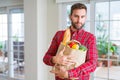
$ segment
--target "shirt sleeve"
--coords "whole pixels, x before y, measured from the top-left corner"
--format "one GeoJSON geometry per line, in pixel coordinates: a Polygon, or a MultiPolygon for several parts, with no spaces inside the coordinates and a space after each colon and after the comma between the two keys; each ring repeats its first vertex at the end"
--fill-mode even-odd
{"type": "Polygon", "coordinates": [[[78,67],[73,69],[69,70],[68,71],[69,78],[73,78],[76,77],[76,78],[81,76],[90,74],[90,72],[92,72],[96,69],[97,63],[97,59],[98,57],[96,45],[96,40],[94,36],[91,36],[87,43],[88,43],[88,47],[87,45],[88,51],[87,52],[86,59],[85,63],[84,63],[78,67]]]}
{"type": "Polygon", "coordinates": [[[43,58],[43,62],[48,65],[51,66],[53,66],[54,65],[51,60],[53,56],[55,56],[58,48],[57,41],[57,37],[58,33],[57,31],[53,38],[49,48],[47,52],[46,52],[44,57],[43,58]]]}

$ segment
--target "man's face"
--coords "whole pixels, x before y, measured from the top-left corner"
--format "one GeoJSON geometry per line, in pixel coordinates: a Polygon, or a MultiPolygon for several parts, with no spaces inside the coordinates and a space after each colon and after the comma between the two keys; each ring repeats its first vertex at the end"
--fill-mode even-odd
{"type": "Polygon", "coordinates": [[[70,16],[71,22],[71,24],[75,30],[76,28],[77,30],[82,28],[84,26],[86,19],[86,10],[84,9],[76,9],[74,10],[73,11],[73,12],[70,16]]]}

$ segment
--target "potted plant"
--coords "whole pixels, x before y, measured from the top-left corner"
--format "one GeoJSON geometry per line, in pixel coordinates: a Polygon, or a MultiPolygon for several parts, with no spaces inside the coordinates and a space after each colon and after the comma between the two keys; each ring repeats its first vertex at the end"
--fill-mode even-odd
{"type": "Polygon", "coordinates": [[[116,44],[111,44],[110,51],[112,52],[112,56],[113,55],[117,54],[117,50],[118,48],[116,44]]]}
{"type": "Polygon", "coordinates": [[[118,46],[116,44],[112,44],[111,42],[110,52],[113,54],[110,56],[110,59],[114,59],[116,61],[112,61],[112,64],[115,66],[119,64],[117,61],[119,60],[119,55],[117,55],[118,53],[117,54],[118,46]]]}
{"type": "Polygon", "coordinates": [[[99,22],[96,27],[97,31],[97,45],[98,53],[100,57],[102,56],[106,57],[104,56],[108,53],[108,49],[109,45],[108,47],[109,43],[108,45],[108,39],[107,30],[105,26],[105,23],[103,22],[99,22]]]}
{"type": "Polygon", "coordinates": [[[108,42],[101,40],[103,41],[98,41],[97,45],[98,53],[99,57],[103,58],[107,58],[106,57],[108,53],[108,42]]]}
{"type": "MultiPolygon", "coordinates": [[[[116,45],[110,41],[108,41],[109,34],[107,32],[107,27],[104,21],[101,20],[101,15],[98,15],[98,17],[99,21],[97,22],[96,22],[97,36],[97,44],[98,54],[100,58],[105,58],[109,57],[108,54],[109,53],[111,52],[113,55],[117,53],[117,45],[116,45]]],[[[105,66],[108,66],[108,61],[109,63],[110,67],[112,65],[112,61],[110,59],[109,61],[105,60],[105,62],[103,59],[103,64],[104,62],[105,66]]]]}
{"type": "Polygon", "coordinates": [[[2,54],[3,45],[0,41],[0,56],[2,56],[3,52],[2,54]]]}

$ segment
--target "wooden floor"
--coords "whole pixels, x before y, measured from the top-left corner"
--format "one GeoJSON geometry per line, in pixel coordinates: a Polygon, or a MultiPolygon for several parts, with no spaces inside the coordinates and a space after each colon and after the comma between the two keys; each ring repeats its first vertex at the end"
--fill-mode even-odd
{"type": "Polygon", "coordinates": [[[94,80],[120,80],[120,66],[111,66],[110,68],[104,67],[98,67],[96,70],[94,75],[96,76],[94,77],[99,77],[94,80]],[[99,79],[100,76],[101,79],[99,79]],[[108,79],[108,77],[109,77],[109,78],[108,79]]]}
{"type": "MultiPolygon", "coordinates": [[[[120,80],[120,66],[111,66],[110,68],[104,67],[97,67],[97,68],[94,75],[96,78],[93,80],[120,80]],[[109,78],[108,79],[108,77],[109,77],[109,78]]],[[[18,71],[17,73],[16,71],[17,74],[15,74],[15,78],[13,79],[8,79],[7,76],[2,75],[4,74],[0,74],[0,80],[24,80],[24,74],[22,73],[23,74],[19,73],[20,74],[22,75],[18,75],[18,71]]]]}
{"type": "Polygon", "coordinates": [[[9,78],[5,75],[4,74],[0,74],[0,80],[24,80],[24,78],[20,78],[16,77],[17,78],[9,78]]]}
{"type": "Polygon", "coordinates": [[[12,78],[8,78],[8,72],[0,73],[0,80],[24,80],[24,69],[22,70],[18,69],[20,70],[16,69],[15,68],[14,74],[15,72],[14,76],[16,77],[12,78]]]}

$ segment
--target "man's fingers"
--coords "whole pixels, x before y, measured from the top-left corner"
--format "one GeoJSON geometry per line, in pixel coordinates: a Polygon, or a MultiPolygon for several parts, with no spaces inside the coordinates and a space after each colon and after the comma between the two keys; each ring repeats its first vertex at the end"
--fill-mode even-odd
{"type": "Polygon", "coordinates": [[[77,61],[74,59],[68,59],[67,61],[70,63],[75,63],[77,61]]]}
{"type": "Polygon", "coordinates": [[[50,72],[55,74],[59,73],[55,71],[56,70],[51,70],[50,72]]]}
{"type": "Polygon", "coordinates": [[[55,71],[53,70],[49,71],[52,73],[55,73],[55,71]]]}
{"type": "Polygon", "coordinates": [[[55,74],[55,76],[57,76],[62,79],[64,79],[64,76],[62,76],[59,74],[60,73],[54,70],[51,70],[50,72],[55,74]]]}

